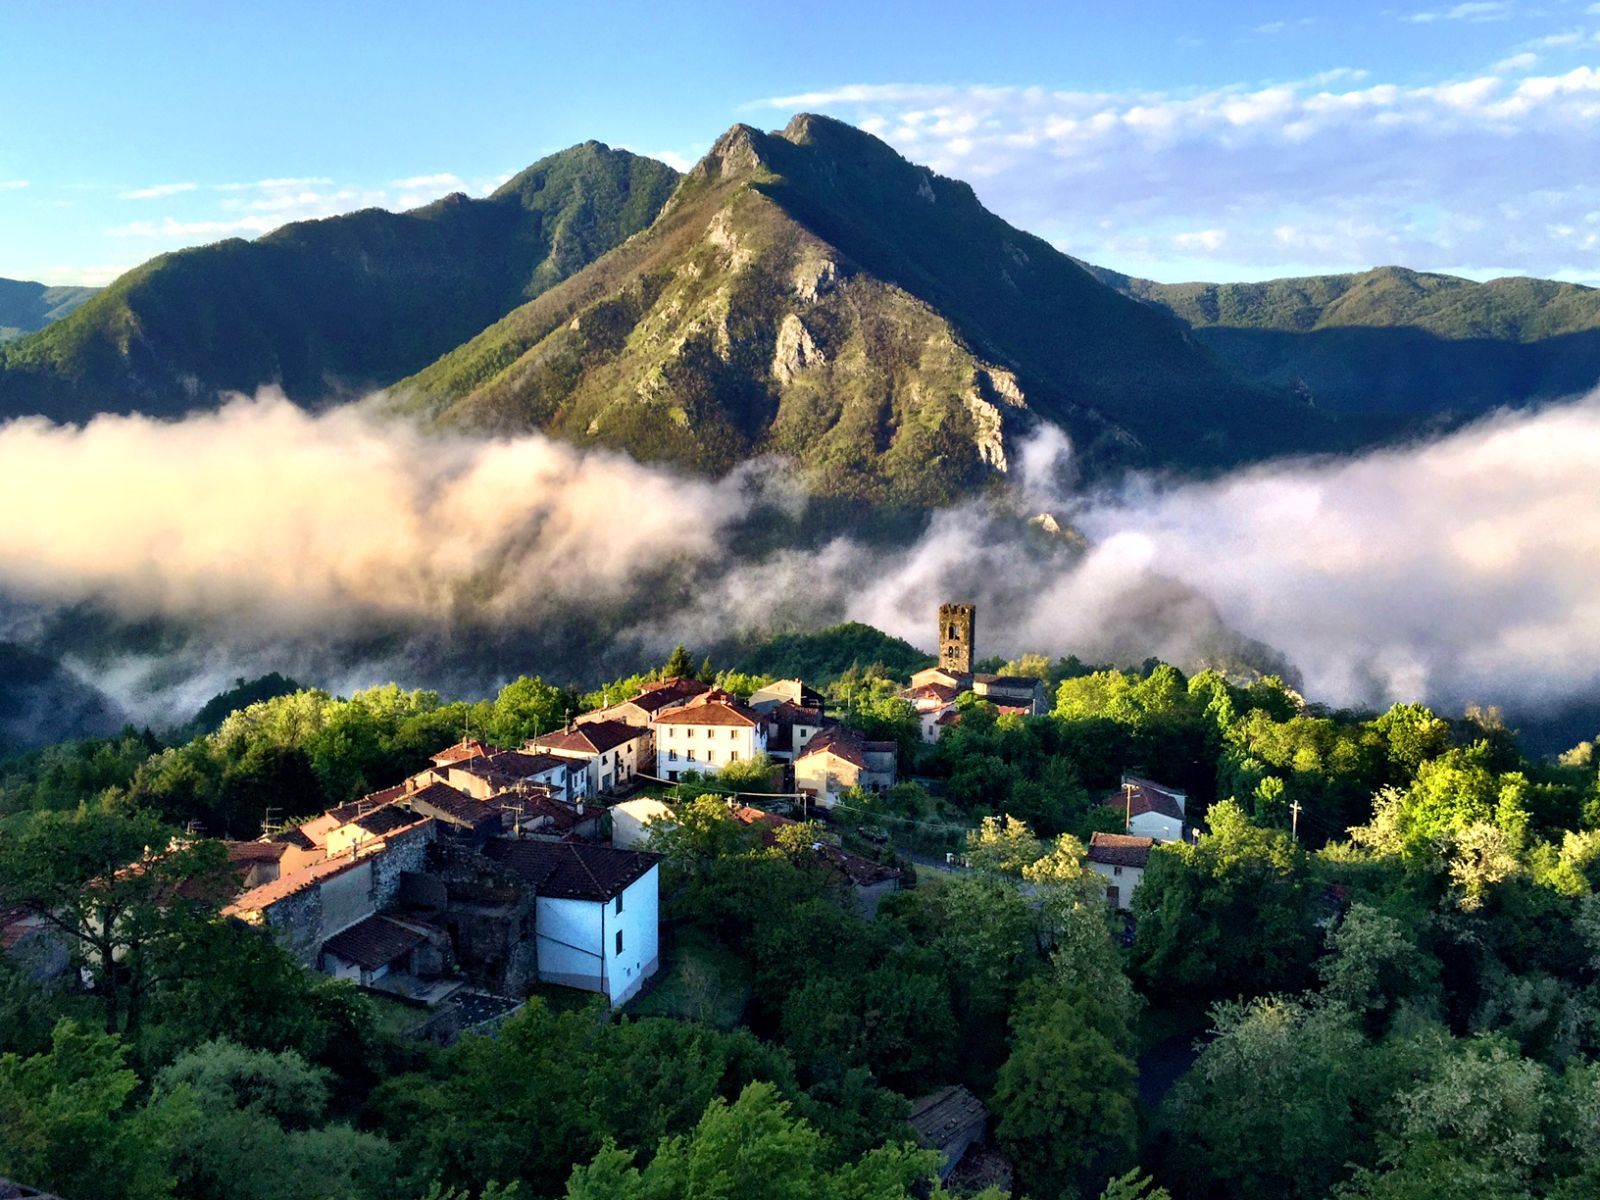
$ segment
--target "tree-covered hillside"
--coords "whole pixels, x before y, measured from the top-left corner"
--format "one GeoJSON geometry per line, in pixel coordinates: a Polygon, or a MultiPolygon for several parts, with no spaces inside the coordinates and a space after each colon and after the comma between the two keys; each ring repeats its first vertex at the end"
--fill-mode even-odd
{"type": "Polygon", "coordinates": [[[652,228],[396,387],[399,406],[448,426],[503,431],[537,429],[717,472],[760,452],[783,455],[823,494],[938,503],[980,486],[1011,466],[1018,438],[1042,418],[1064,424],[1089,468],[1133,462],[1208,465],[1321,442],[1317,416],[1289,397],[1236,379],[1166,316],[1117,294],[1041,240],[1014,229],[981,207],[969,187],[912,164],[874,137],[827,118],[802,115],[776,135],[736,125],[691,172],[652,228]]]}
{"type": "Polygon", "coordinates": [[[455,194],[404,214],[374,209],[285,227],[254,241],[233,240],[159,256],[121,278],[68,317],[0,351],[0,417],[38,412],[61,420],[83,420],[99,411],[145,411],[166,415],[212,404],[220,391],[279,385],[291,398],[307,404],[351,397],[411,373],[649,224],[676,183],[676,173],[663,164],[590,141],[539,161],[482,201],[455,194]]]}
{"type": "Polygon", "coordinates": [[[98,288],[77,286],[48,286],[40,283],[0,278],[0,344],[20,338],[68,315],[98,292],[98,288]]]}
{"type": "Polygon", "coordinates": [[[1600,289],[1523,277],[1482,282],[1385,266],[1365,273],[1232,284],[1161,284],[1091,267],[1111,286],[1171,312],[1190,326],[1196,338],[1248,376],[1270,386],[1295,388],[1320,406],[1379,432],[1424,417],[1469,417],[1498,407],[1583,393],[1600,382],[1600,289]]]}
{"type": "MultiPolygon", "coordinates": [[[[136,733],[33,755],[5,777],[0,809],[21,818],[0,829],[0,913],[48,913],[90,940],[80,962],[93,990],[41,985],[18,958],[0,954],[0,1173],[86,1200],[249,1200],[304,1195],[415,1200],[813,1200],[999,1199],[995,1159],[943,1187],[905,1122],[917,1097],[968,1087],[992,1113],[992,1146],[1015,1171],[1012,1195],[1070,1200],[1589,1200],[1600,1186],[1600,760],[1587,742],[1556,762],[1529,762],[1492,711],[1452,718],[1406,703],[1380,714],[1322,711],[1270,677],[1242,687],[1209,670],[1188,678],[1167,664],[1089,671],[1028,656],[1022,664],[1059,680],[1046,716],[1003,714],[970,696],[936,747],[901,740],[916,778],[885,793],[847,792],[827,821],[748,825],[726,803],[734,776],[693,779],[665,793],[675,827],[656,835],[665,934],[659,985],[618,1013],[546,984],[495,1032],[441,1049],[407,1039],[421,1012],[301,967],[266,931],[216,915],[237,886],[218,842],[177,833],[183,822],[250,830],[269,807],[292,819],[403,776],[463,728],[511,744],[563,712],[573,695],[528,677],[473,705],[383,686],[342,699],[311,690],[249,703],[211,733],[171,749],[136,733]],[[1189,836],[1151,847],[1127,914],[1114,911],[1087,847],[1095,833],[1123,827],[1116,783],[1130,769],[1186,789],[1189,836]],[[830,855],[840,850],[908,871],[908,884],[866,912],[830,855]],[[92,920],[110,903],[123,921],[92,920]]],[[[877,737],[919,723],[888,678],[853,671],[830,688],[833,711],[877,737]]],[[[661,671],[688,669],[682,649],[661,671]]]]}

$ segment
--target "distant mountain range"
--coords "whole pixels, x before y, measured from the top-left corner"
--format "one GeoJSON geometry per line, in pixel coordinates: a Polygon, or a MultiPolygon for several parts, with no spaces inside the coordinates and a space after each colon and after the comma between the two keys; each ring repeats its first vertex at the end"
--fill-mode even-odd
{"type": "Polygon", "coordinates": [[[1469,417],[1500,406],[1561,397],[1593,389],[1600,380],[1600,289],[1531,278],[1503,278],[1484,283],[1388,266],[1362,273],[1235,284],[1161,284],[1087,266],[1103,282],[1172,313],[1190,327],[1195,338],[1244,375],[1267,386],[1291,388],[1347,422],[1374,428],[1400,427],[1417,420],[1469,417]]]}
{"type": "MultiPolygon", "coordinates": [[[[29,412],[78,421],[105,410],[172,414],[216,404],[218,393],[275,384],[304,405],[321,405],[388,388],[390,409],[442,428],[549,433],[717,473],[756,453],[788,456],[819,494],[935,505],[982,487],[1015,465],[1018,438],[1045,421],[1065,427],[1088,474],[1135,465],[1208,470],[1271,454],[1347,448],[1495,408],[1585,390],[1600,378],[1600,290],[1520,278],[1484,284],[1399,269],[1242,285],[1156,284],[1079,262],[984,210],[969,187],[909,162],[876,138],[826,117],[800,115],[778,134],[735,125],[689,173],[591,142],[543,159],[483,201],[455,195],[405,214],[369,210],[158,257],[93,296],[33,297],[30,321],[59,320],[0,349],[0,418],[29,412]]],[[[15,323],[0,286],[0,326],[15,323]]]]}
{"type": "Polygon", "coordinates": [[[68,315],[98,292],[97,287],[49,286],[41,283],[0,278],[0,345],[39,330],[68,315]]]}

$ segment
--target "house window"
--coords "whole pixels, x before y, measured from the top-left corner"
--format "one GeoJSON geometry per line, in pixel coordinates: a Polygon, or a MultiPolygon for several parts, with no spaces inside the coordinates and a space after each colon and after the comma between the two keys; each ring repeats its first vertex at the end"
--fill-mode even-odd
{"type": "Polygon", "coordinates": [[[739,760],[739,750],[734,750],[730,752],[730,762],[734,762],[739,760]]]}
{"type": "Polygon", "coordinates": [[[715,751],[708,748],[706,760],[709,763],[715,763],[715,751]]]}
{"type": "Polygon", "coordinates": [[[692,762],[696,761],[696,753],[692,748],[686,751],[686,760],[692,762]]]}
{"type": "Polygon", "coordinates": [[[669,782],[678,782],[679,774],[676,770],[668,771],[668,776],[669,782]]]}
{"type": "Polygon", "coordinates": [[[619,929],[615,934],[615,952],[619,957],[623,951],[623,931],[619,929]]]}
{"type": "Polygon", "coordinates": [[[614,914],[619,915],[623,912],[623,896],[620,892],[616,897],[614,903],[614,914]]]}
{"type": "Polygon", "coordinates": [[[676,749],[670,749],[668,755],[670,761],[678,761],[678,753],[676,749]]]}
{"type": "Polygon", "coordinates": [[[693,727],[690,727],[685,730],[685,736],[693,738],[695,731],[693,727]]]}
{"type": "Polygon", "coordinates": [[[1113,866],[1113,872],[1114,876],[1121,876],[1123,873],[1123,868],[1120,866],[1113,866]]]}

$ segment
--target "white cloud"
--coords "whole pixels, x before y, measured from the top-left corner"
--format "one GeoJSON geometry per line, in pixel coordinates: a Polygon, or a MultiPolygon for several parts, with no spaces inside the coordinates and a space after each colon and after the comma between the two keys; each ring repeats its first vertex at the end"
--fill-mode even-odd
{"type": "Polygon", "coordinates": [[[268,178],[250,182],[231,182],[212,185],[215,190],[224,191],[265,190],[325,185],[334,182],[330,177],[318,176],[314,177],[292,177],[268,178]]]}
{"type": "Polygon", "coordinates": [[[1254,27],[1253,32],[1266,36],[1273,36],[1295,28],[1301,28],[1316,24],[1318,19],[1314,17],[1305,17],[1297,20],[1275,20],[1254,27]]]}
{"type": "Polygon", "coordinates": [[[1491,66],[1490,71],[1496,74],[1505,74],[1528,71],[1536,67],[1539,61],[1538,55],[1530,52],[1522,52],[1510,56],[1497,62],[1491,66]]]}
{"type": "Polygon", "coordinates": [[[30,186],[30,181],[19,179],[13,180],[0,180],[0,191],[21,190],[30,186]]]}
{"type": "Polygon", "coordinates": [[[183,221],[169,216],[158,220],[135,221],[108,229],[107,233],[113,237],[156,238],[171,240],[252,235],[268,232],[285,222],[265,216],[253,216],[230,220],[203,220],[183,221]]]}
{"type": "Polygon", "coordinates": [[[456,190],[465,190],[465,183],[454,173],[436,173],[393,180],[391,186],[402,190],[437,189],[437,195],[456,190]]]}
{"type": "Polygon", "coordinates": [[[1035,87],[967,87],[905,84],[857,85],[766,100],[768,108],[827,111],[868,128],[916,161],[975,182],[985,203],[1013,222],[1079,255],[1124,269],[1159,273],[1180,244],[1173,239],[1199,229],[1218,232],[1212,245],[1182,243],[1191,260],[1209,261],[1233,279],[1281,272],[1289,264],[1277,230],[1293,227],[1316,256],[1294,262],[1320,270],[1363,268],[1386,262],[1469,273],[1508,265],[1521,272],[1600,279],[1600,257],[1548,232],[1600,207],[1600,181],[1592,170],[1595,125],[1600,121],[1600,70],[1585,65],[1560,74],[1512,75],[1523,60],[1473,78],[1417,86],[1382,82],[1350,69],[1268,86],[1238,85],[1194,93],[1061,91],[1035,87]]]}
{"type": "Polygon", "coordinates": [[[199,185],[193,182],[179,182],[155,185],[118,192],[119,199],[142,200],[164,198],[197,190],[199,185]]]}
{"type": "Polygon", "coordinates": [[[1498,0],[1473,0],[1473,2],[1460,3],[1446,9],[1418,11],[1402,15],[1400,19],[1408,23],[1423,24],[1445,21],[1462,21],[1476,23],[1507,20],[1515,13],[1514,5],[1498,0]]]}

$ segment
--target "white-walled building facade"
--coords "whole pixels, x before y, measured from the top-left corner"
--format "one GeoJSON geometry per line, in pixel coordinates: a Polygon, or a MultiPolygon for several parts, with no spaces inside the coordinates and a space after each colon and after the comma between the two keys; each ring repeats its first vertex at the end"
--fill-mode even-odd
{"type": "Polygon", "coordinates": [[[531,753],[551,755],[583,764],[587,779],[588,794],[610,793],[624,787],[639,773],[649,773],[654,770],[653,740],[650,729],[615,720],[605,720],[571,725],[568,729],[530,739],[524,748],[531,753]]]}
{"type": "Polygon", "coordinates": [[[1087,857],[1089,867],[1106,880],[1107,902],[1115,908],[1129,909],[1133,894],[1141,884],[1155,840],[1147,836],[1095,832],[1091,836],[1087,857]]]}
{"type": "Polygon", "coordinates": [[[541,981],[597,992],[617,1006],[632,998],[659,967],[659,859],[656,855],[604,846],[527,840],[503,840],[494,844],[490,854],[533,886],[536,896],[537,969],[541,981]]]}
{"type": "Polygon", "coordinates": [[[1125,815],[1126,833],[1153,838],[1156,842],[1182,840],[1186,816],[1186,793],[1135,776],[1125,775],[1120,789],[1105,798],[1102,803],[1107,807],[1121,810],[1125,815]]]}
{"type": "Polygon", "coordinates": [[[689,703],[662,713],[655,719],[656,776],[673,783],[689,772],[705,775],[717,773],[730,764],[750,760],[766,753],[768,748],[768,726],[764,717],[726,692],[714,689],[697,697],[689,703]]]}

